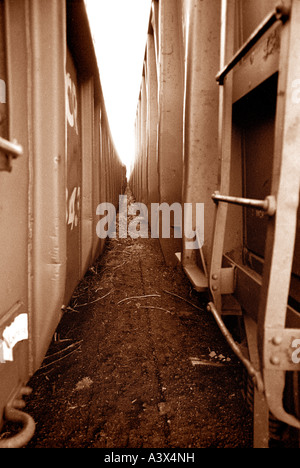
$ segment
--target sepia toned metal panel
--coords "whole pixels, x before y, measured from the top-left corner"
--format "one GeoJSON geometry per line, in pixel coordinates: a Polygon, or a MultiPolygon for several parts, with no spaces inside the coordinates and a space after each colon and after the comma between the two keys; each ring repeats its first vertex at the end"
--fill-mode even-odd
{"type": "Polygon", "coordinates": [[[1,261],[0,280],[0,429],[2,425],[4,408],[8,401],[22,384],[29,377],[29,326],[28,303],[28,246],[29,238],[28,225],[29,157],[27,139],[27,118],[28,114],[27,99],[27,88],[26,57],[27,51],[26,22],[26,12],[25,3],[20,1],[12,2],[6,2],[2,0],[0,4],[0,76],[1,82],[0,125],[0,136],[12,142],[16,138],[23,148],[23,154],[16,159],[10,162],[6,154],[0,153],[0,257],[1,261]],[[18,341],[12,342],[9,348],[4,344],[5,339],[14,331],[13,322],[19,315],[25,318],[25,334],[20,333],[18,341]]]}
{"type": "MultiPolygon", "coordinates": [[[[171,204],[182,201],[182,181],[183,161],[182,157],[183,141],[183,99],[184,67],[182,59],[183,55],[183,48],[181,19],[181,3],[176,0],[160,0],[159,5],[159,22],[160,26],[159,35],[160,58],[159,63],[159,114],[158,147],[158,159],[159,181],[160,203],[166,203],[171,204]]],[[[173,226],[170,239],[159,238],[167,264],[176,264],[175,253],[181,250],[181,241],[174,238],[175,231],[173,226]]]]}
{"type": "Polygon", "coordinates": [[[238,34],[237,49],[243,45],[254,31],[264,19],[279,3],[277,0],[250,0],[236,0],[236,20],[237,18],[236,30],[238,34]]]}
{"type": "Polygon", "coordinates": [[[67,175],[66,191],[67,201],[67,265],[66,286],[65,303],[68,303],[75,288],[79,280],[81,271],[80,256],[81,227],[82,189],[82,173],[81,168],[82,164],[81,143],[81,108],[80,89],[78,85],[78,80],[77,73],[70,50],[67,50],[66,75],[66,96],[67,140],[67,161],[66,165],[67,175]]]}
{"type": "Polygon", "coordinates": [[[33,371],[40,365],[51,341],[54,332],[61,318],[65,286],[66,262],[66,226],[65,151],[65,81],[66,17],[65,4],[58,0],[29,0],[29,18],[30,42],[28,61],[30,71],[32,112],[28,137],[32,139],[32,169],[33,173],[32,186],[32,240],[32,298],[33,304],[32,321],[33,371]]]}
{"type": "Polygon", "coordinates": [[[147,90],[147,142],[148,166],[148,172],[147,176],[148,180],[148,209],[151,214],[150,204],[159,202],[158,183],[157,158],[157,138],[158,116],[158,104],[157,100],[158,96],[158,90],[157,67],[155,49],[155,42],[153,34],[148,34],[147,41],[147,79],[148,83],[147,90]]]}
{"type": "MultiPolygon", "coordinates": [[[[202,2],[194,1],[186,3],[184,23],[185,27],[185,77],[184,100],[184,131],[183,140],[184,144],[183,151],[184,164],[183,175],[183,191],[184,203],[205,203],[205,241],[203,249],[206,263],[210,263],[212,244],[211,246],[213,225],[214,220],[211,214],[214,209],[214,205],[210,194],[217,189],[218,171],[219,166],[218,159],[218,127],[219,91],[214,79],[219,68],[220,60],[220,20],[221,14],[220,5],[208,0],[202,2]]],[[[194,264],[197,260],[195,251],[187,250],[184,242],[183,249],[182,265],[194,264]]],[[[193,220],[193,229],[195,230],[195,220],[193,220]]],[[[199,261],[199,268],[203,269],[199,261]]]]}
{"type": "Polygon", "coordinates": [[[93,218],[94,214],[93,209],[93,192],[95,188],[93,186],[93,164],[94,126],[94,86],[93,79],[90,79],[81,84],[81,101],[82,141],[82,205],[81,228],[81,274],[84,275],[87,269],[91,265],[92,259],[93,237],[93,218]]]}
{"type": "MultiPolygon", "coordinates": [[[[6,48],[5,25],[5,5],[4,0],[1,0],[0,5],[0,137],[7,139],[8,137],[8,108],[7,91],[8,93],[7,84],[7,77],[6,54],[6,48]]],[[[0,171],[7,170],[9,169],[9,162],[7,156],[2,150],[0,153],[0,171]]]]}

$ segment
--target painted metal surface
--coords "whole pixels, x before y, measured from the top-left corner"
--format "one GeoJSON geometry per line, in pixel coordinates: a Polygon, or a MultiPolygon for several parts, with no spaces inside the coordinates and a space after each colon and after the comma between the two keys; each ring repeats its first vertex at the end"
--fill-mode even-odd
{"type": "MultiPolygon", "coordinates": [[[[213,217],[211,213],[214,209],[210,191],[217,190],[218,168],[218,113],[219,107],[218,96],[218,89],[212,79],[219,67],[220,55],[219,36],[221,7],[220,3],[192,1],[186,4],[184,10],[185,14],[184,25],[185,60],[184,109],[183,157],[184,162],[183,175],[183,202],[194,204],[201,202],[205,203],[204,224],[204,244],[200,255],[196,252],[186,248],[185,238],[182,247],[182,263],[187,273],[196,268],[201,275],[199,279],[192,282],[199,292],[207,290],[208,282],[207,269],[212,253],[212,241],[213,217]],[[203,185],[203,179],[207,181],[203,185]]],[[[195,220],[192,227],[195,228],[195,220]]]]}
{"type": "Polygon", "coordinates": [[[71,53],[68,48],[67,53],[66,76],[66,105],[67,127],[67,153],[66,157],[67,173],[66,193],[67,207],[67,255],[66,292],[65,303],[68,303],[80,277],[81,270],[80,259],[80,240],[82,201],[81,195],[82,187],[82,142],[81,138],[82,132],[81,108],[80,89],[78,85],[78,80],[77,73],[71,53]]]}
{"type": "MultiPolygon", "coordinates": [[[[6,139],[7,139],[8,135],[8,112],[7,89],[7,76],[5,38],[5,18],[4,1],[2,0],[0,3],[0,63],[0,137],[6,139]]],[[[9,165],[8,160],[6,154],[1,151],[0,156],[0,171],[9,170],[9,165]]]]}
{"type": "MultiPolygon", "coordinates": [[[[96,208],[101,202],[108,201],[117,205],[119,195],[124,187],[124,170],[113,145],[108,123],[93,44],[83,1],[39,0],[1,0],[0,8],[0,78],[5,84],[6,95],[0,92],[0,136],[12,144],[7,149],[13,152],[22,148],[22,155],[13,161],[11,172],[0,171],[0,235],[1,241],[0,298],[0,428],[4,419],[17,420],[25,427],[16,438],[6,441],[3,446],[20,446],[27,442],[34,429],[34,423],[20,410],[19,397],[30,377],[40,366],[66,305],[79,281],[105,246],[96,235],[96,208]]],[[[2,154],[0,164],[4,159],[2,154]]]]}
{"type": "Polygon", "coordinates": [[[255,390],[254,445],[267,447],[269,442],[269,411],[289,425],[298,427],[297,404],[293,405],[282,392],[285,385],[291,390],[292,400],[298,398],[299,363],[292,361],[292,346],[300,331],[300,298],[299,169],[298,164],[299,78],[297,55],[300,49],[299,18],[299,0],[285,0],[278,6],[275,0],[224,0],[219,2],[183,0],[174,3],[153,0],[145,58],[144,78],[149,88],[149,78],[156,69],[158,114],[150,112],[154,104],[147,95],[148,115],[147,129],[149,141],[156,137],[156,164],[154,156],[154,146],[147,145],[147,154],[142,153],[141,113],[144,97],[142,91],[137,111],[137,157],[130,182],[137,198],[142,200],[144,191],[157,184],[159,201],[165,200],[170,204],[181,199],[169,189],[173,166],[168,158],[168,145],[160,150],[170,135],[175,150],[183,162],[182,171],[178,171],[173,180],[177,189],[182,188],[181,202],[205,203],[205,231],[204,246],[199,250],[187,251],[184,238],[177,256],[196,291],[207,291],[208,283],[218,322],[223,314],[243,314],[249,346],[250,359],[262,381],[260,388],[255,390]],[[151,164],[146,185],[141,177],[143,166],[151,164]],[[175,139],[169,131],[167,137],[164,131],[168,125],[178,132],[175,139]],[[285,371],[296,373],[292,387],[285,371]],[[172,35],[172,28],[177,30],[176,42],[172,35]],[[172,91],[174,97],[168,99],[168,91],[172,91]],[[156,126],[157,134],[149,132],[156,126]]]}
{"type": "MultiPolygon", "coordinates": [[[[26,56],[26,36],[25,27],[20,27],[18,31],[18,55],[14,49],[17,40],[12,37],[13,22],[12,17],[15,13],[17,21],[25,17],[24,5],[19,5],[20,9],[15,12],[15,5],[7,5],[3,0],[0,5],[2,27],[1,31],[1,77],[6,83],[6,89],[5,102],[1,103],[2,122],[1,127],[1,136],[10,141],[16,138],[23,146],[23,156],[13,161],[11,172],[0,172],[0,255],[1,261],[0,284],[0,344],[1,352],[0,375],[0,428],[2,424],[2,416],[7,402],[18,389],[29,374],[29,339],[13,340],[11,332],[14,322],[19,316],[28,315],[29,300],[28,295],[28,221],[28,189],[29,185],[28,176],[28,148],[26,136],[27,101],[25,92],[16,96],[13,91],[15,85],[19,90],[27,86],[27,77],[24,56],[26,56]],[[11,71],[15,72],[14,82],[11,78],[11,71]],[[6,335],[8,342],[4,343],[6,335]]],[[[29,331],[27,319],[27,337],[29,331]]]]}
{"type": "MultiPolygon", "coordinates": [[[[241,154],[244,159],[244,173],[239,176],[243,178],[244,192],[251,197],[262,198],[270,193],[276,200],[276,216],[272,219],[255,216],[255,211],[245,211],[245,225],[240,227],[244,234],[244,249],[248,249],[265,259],[262,287],[260,295],[257,323],[258,353],[264,386],[265,405],[280,421],[300,429],[300,422],[295,415],[287,413],[284,400],[285,374],[287,370],[299,371],[299,364],[292,362],[291,342],[299,335],[299,328],[289,330],[285,329],[286,323],[288,299],[294,253],[295,234],[297,223],[299,185],[299,171],[291,148],[293,144],[290,140],[285,142],[290,148],[289,156],[284,153],[284,123],[288,125],[288,110],[293,116],[295,125],[296,106],[288,107],[292,83],[287,83],[288,59],[293,56],[291,43],[296,44],[293,35],[293,24],[297,17],[298,2],[293,2],[291,16],[291,20],[281,29],[281,54],[279,62],[279,85],[273,78],[272,83],[276,86],[273,93],[270,79],[254,91],[251,90],[245,98],[247,108],[244,107],[237,122],[238,127],[243,119],[247,121],[241,133],[243,143],[241,154]],[[279,349],[270,351],[270,343],[276,341],[275,349],[280,340],[286,359],[279,358],[279,349]],[[286,204],[284,211],[285,220],[280,216],[278,203],[286,204]],[[295,172],[292,182],[289,178],[289,170],[296,164],[295,172]],[[281,247],[276,252],[276,239],[281,239],[281,247]],[[277,334],[271,328],[278,326],[277,334]],[[281,174],[281,186],[277,177],[281,174]],[[285,230],[288,225],[289,236],[285,230]]],[[[260,398],[259,407],[265,418],[265,425],[255,426],[254,443],[263,446],[268,444],[268,427],[267,412],[262,410],[263,402],[260,398]]],[[[222,309],[222,292],[218,283],[218,274],[214,275],[215,268],[212,262],[211,288],[220,314],[222,309]]],[[[223,116],[223,124],[230,135],[231,117],[223,116]]],[[[228,88],[230,78],[218,82],[224,86],[225,93],[228,88]]],[[[234,152],[234,145],[228,155],[229,168],[234,152]]],[[[215,238],[215,249],[219,249],[219,239],[215,238]]],[[[230,63],[237,67],[238,61],[233,59],[230,63]]],[[[229,101],[226,108],[231,109],[232,105],[229,101]]],[[[263,34],[271,36],[266,30],[263,34]]],[[[226,215],[229,231],[230,224],[226,215]]],[[[221,174],[226,174],[221,168],[221,174]]],[[[262,391],[257,387],[256,392],[262,391]]],[[[256,415],[257,408],[253,407],[256,415]]]]}
{"type": "MultiPolygon", "coordinates": [[[[183,123],[182,119],[183,105],[183,70],[184,66],[182,58],[181,2],[176,0],[163,0],[159,2],[153,2],[148,35],[140,97],[137,108],[136,131],[137,136],[136,163],[131,178],[134,192],[139,202],[147,203],[152,202],[168,203],[181,202],[182,198],[182,172],[183,168],[182,155],[182,144],[183,123]]],[[[175,265],[175,254],[180,248],[180,244],[175,237],[175,228],[173,223],[171,239],[160,238],[162,249],[167,262],[175,265]]]]}
{"type": "Polygon", "coordinates": [[[30,279],[31,297],[31,327],[32,341],[30,373],[39,366],[45,354],[54,331],[62,314],[60,309],[64,298],[65,288],[63,279],[66,274],[66,209],[65,136],[65,68],[66,50],[65,5],[57,0],[51,1],[27,1],[28,16],[27,31],[28,50],[25,58],[29,65],[29,79],[32,86],[28,86],[28,97],[31,105],[27,138],[31,143],[30,154],[31,174],[30,185],[31,197],[30,204],[31,216],[29,223],[32,239],[32,245],[29,259],[31,263],[30,279]],[[50,42],[53,47],[44,52],[50,42]],[[45,285],[47,285],[47,294],[45,294],[45,285]]]}
{"type": "MultiPolygon", "coordinates": [[[[280,359],[276,352],[268,350],[272,341],[279,347],[279,338],[283,342],[287,336],[284,348],[287,355],[290,351],[292,341],[300,336],[300,327],[293,330],[286,329],[286,314],[295,248],[295,244],[299,203],[300,177],[300,169],[298,153],[299,141],[299,110],[293,99],[293,93],[288,91],[293,89],[293,84],[300,72],[297,58],[300,42],[299,32],[300,10],[300,3],[296,0],[292,4],[291,19],[282,30],[281,54],[278,89],[273,173],[272,184],[272,192],[277,194],[277,211],[274,223],[269,223],[266,241],[265,264],[263,279],[263,293],[260,304],[258,323],[258,342],[265,385],[265,395],[271,412],[280,420],[292,425],[300,430],[300,421],[296,416],[288,414],[284,407],[285,372],[290,369],[287,364],[280,369],[280,359]],[[273,330],[273,339],[269,338],[273,330]]],[[[295,363],[294,371],[300,371],[300,365],[295,363]]]]}
{"type": "MultiPolygon", "coordinates": [[[[251,34],[244,43],[240,50],[239,50],[225,67],[217,75],[217,80],[220,85],[223,85],[225,78],[229,72],[235,68],[242,60],[247,54],[257,43],[260,39],[275,23],[279,21],[283,22],[287,21],[290,15],[290,9],[286,7],[277,5],[277,6],[274,12],[269,13],[263,21],[251,34]]],[[[243,8],[242,15],[243,19],[245,19],[245,12],[243,8]]],[[[251,6],[251,12],[253,12],[253,6],[251,6]]],[[[248,24],[249,17],[247,22],[248,24]]]]}

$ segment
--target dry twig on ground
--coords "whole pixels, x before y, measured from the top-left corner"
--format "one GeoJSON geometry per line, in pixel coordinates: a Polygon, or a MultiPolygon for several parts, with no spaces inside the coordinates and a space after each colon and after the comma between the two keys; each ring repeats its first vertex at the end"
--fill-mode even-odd
{"type": "Polygon", "coordinates": [[[118,305],[119,305],[124,302],[132,300],[147,298],[150,298],[155,297],[159,298],[162,296],[154,294],[156,295],[153,295],[137,296],[126,298],[124,299],[119,302],[118,301],[118,305]]]}

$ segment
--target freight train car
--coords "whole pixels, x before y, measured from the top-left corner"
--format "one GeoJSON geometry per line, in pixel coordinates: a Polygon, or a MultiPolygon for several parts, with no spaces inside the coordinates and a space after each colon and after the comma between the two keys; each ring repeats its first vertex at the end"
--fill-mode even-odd
{"type": "MultiPolygon", "coordinates": [[[[213,314],[224,336],[245,367],[248,375],[248,394],[252,394],[254,437],[254,447],[268,447],[271,439],[282,437],[299,445],[300,413],[299,385],[300,357],[300,218],[299,211],[300,149],[300,0],[284,0],[279,4],[273,0],[153,0],[136,122],[136,159],[130,182],[136,198],[145,203],[205,204],[204,242],[198,242],[198,248],[190,249],[185,231],[180,241],[175,234],[177,226],[173,222],[173,236],[169,239],[161,238],[161,245],[167,261],[172,264],[176,255],[196,291],[209,293],[208,310],[213,314]],[[225,324],[227,315],[242,317],[245,331],[246,349],[234,340],[225,324]]],[[[190,220],[197,235],[197,219],[190,220]]]]}
{"type": "Polygon", "coordinates": [[[82,0],[0,0],[0,84],[1,88],[0,155],[0,298],[0,430],[6,420],[20,422],[24,427],[16,437],[0,440],[0,447],[23,446],[31,437],[34,430],[34,421],[21,410],[22,396],[28,392],[26,384],[34,372],[39,368],[57,326],[76,286],[94,260],[103,251],[103,243],[96,235],[96,207],[102,202],[118,203],[118,197],[124,184],[125,170],[119,159],[112,140],[107,118],[94,48],[84,4],[82,0]]]}

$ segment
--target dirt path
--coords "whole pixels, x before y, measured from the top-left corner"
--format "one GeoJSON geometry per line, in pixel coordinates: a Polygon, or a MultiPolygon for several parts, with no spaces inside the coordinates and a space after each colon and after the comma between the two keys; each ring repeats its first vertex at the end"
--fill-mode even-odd
{"type": "Polygon", "coordinates": [[[242,369],[224,341],[212,318],[208,314],[199,297],[193,293],[180,267],[174,269],[165,266],[158,240],[111,239],[108,244],[105,255],[92,268],[79,286],[56,334],[43,365],[29,383],[34,392],[27,402],[26,410],[34,417],[37,424],[36,435],[28,447],[67,448],[165,448],[252,447],[252,418],[244,402],[242,394],[242,369]],[[164,291],[176,294],[200,307],[201,311],[164,291]]]}

